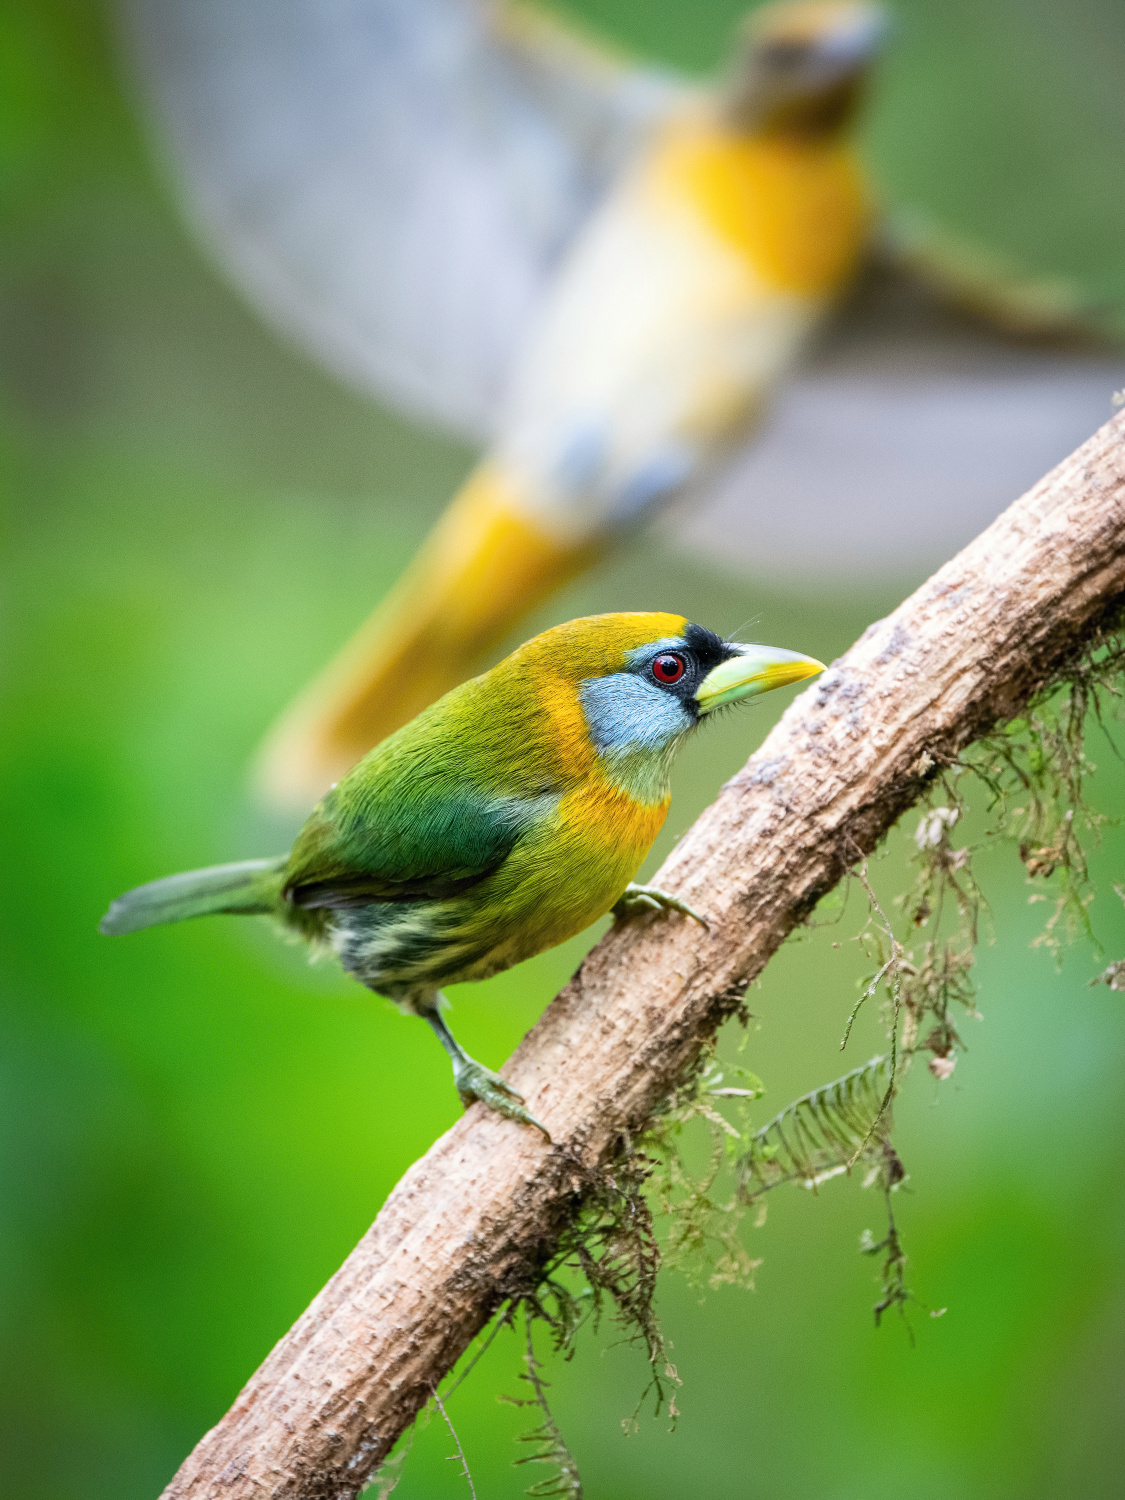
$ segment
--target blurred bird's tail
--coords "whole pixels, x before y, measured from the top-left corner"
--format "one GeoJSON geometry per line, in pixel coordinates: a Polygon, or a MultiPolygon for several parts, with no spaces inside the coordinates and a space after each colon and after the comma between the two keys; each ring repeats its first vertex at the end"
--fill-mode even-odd
{"type": "Polygon", "coordinates": [[[288,855],[270,859],[246,861],[177,874],[133,889],[113,901],[99,925],[100,932],[107,935],[125,934],[152,926],[176,922],[197,916],[221,913],[262,914],[275,911],[279,908],[283,875],[288,855]]]}

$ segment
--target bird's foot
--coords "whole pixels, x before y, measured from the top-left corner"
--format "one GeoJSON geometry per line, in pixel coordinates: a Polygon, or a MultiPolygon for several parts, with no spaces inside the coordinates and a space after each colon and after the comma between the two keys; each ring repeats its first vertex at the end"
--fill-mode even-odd
{"type": "Polygon", "coordinates": [[[551,1137],[545,1127],[524,1108],[522,1096],[496,1074],[463,1053],[453,1061],[454,1081],[463,1105],[467,1109],[476,1099],[505,1117],[519,1123],[532,1126],[540,1130],[550,1143],[551,1137]]]}
{"type": "Polygon", "coordinates": [[[622,922],[651,911],[675,911],[694,920],[704,928],[709,930],[709,922],[689,905],[676,897],[654,886],[630,883],[619,900],[611,909],[615,921],[622,922]]]}

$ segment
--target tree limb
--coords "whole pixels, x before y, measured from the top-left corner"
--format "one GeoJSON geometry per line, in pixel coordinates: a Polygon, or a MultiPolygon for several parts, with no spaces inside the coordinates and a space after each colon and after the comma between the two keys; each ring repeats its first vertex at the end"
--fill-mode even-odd
{"type": "Polygon", "coordinates": [[[550,1130],[555,1144],[476,1105],[407,1172],[354,1252],[247,1384],[226,1417],[202,1439],[164,1493],[167,1498],[353,1497],[499,1304],[529,1287],[593,1174],[616,1153],[623,1134],[644,1127],[793,927],[920,795],[936,769],[997,722],[1014,715],[1125,601],[1125,413],[1107,424],[888,617],[870,626],[858,642],[789,708],[762,746],[676,848],[656,878],[709,916],[710,931],[673,918],[651,918],[608,933],[523,1042],[504,1071],[550,1130]]]}

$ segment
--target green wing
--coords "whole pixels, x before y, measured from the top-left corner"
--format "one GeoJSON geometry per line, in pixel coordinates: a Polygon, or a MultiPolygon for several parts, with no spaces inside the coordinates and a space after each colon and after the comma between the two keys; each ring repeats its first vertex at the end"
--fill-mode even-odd
{"type": "MultiPolygon", "coordinates": [[[[372,903],[440,899],[468,889],[498,870],[522,835],[557,807],[558,794],[544,786],[489,785],[487,766],[453,735],[425,734],[419,719],[367,756],[317,807],[297,839],[285,875],[285,897],[298,907],[345,909],[372,903]]],[[[421,719],[438,718],[438,704],[421,719]]]]}
{"type": "Polygon", "coordinates": [[[381,901],[438,899],[458,894],[494,873],[503,863],[528,824],[527,808],[509,801],[463,794],[453,797],[433,795],[400,806],[384,803],[366,811],[362,821],[342,820],[323,804],[304,829],[291,857],[286,877],[285,896],[298,907],[347,909],[381,901]]]}

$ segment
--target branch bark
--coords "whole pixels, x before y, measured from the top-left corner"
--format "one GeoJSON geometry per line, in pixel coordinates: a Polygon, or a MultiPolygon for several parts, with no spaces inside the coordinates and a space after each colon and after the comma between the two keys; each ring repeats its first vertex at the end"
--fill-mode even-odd
{"type": "Polygon", "coordinates": [[[674,919],[651,919],[608,933],[523,1042],[504,1071],[552,1133],[554,1145],[475,1106],[407,1172],[354,1252],[253,1376],[223,1420],[202,1439],[164,1493],[168,1500],[353,1497],[498,1305],[530,1286],[591,1176],[691,1070],[701,1050],[790,931],[919,796],[936,767],[1023,705],[1125,601],[1125,413],[1107,424],[888,617],[870,626],[861,639],[791,706],[759,750],[672,852],[657,881],[709,914],[710,932],[674,919]]]}

